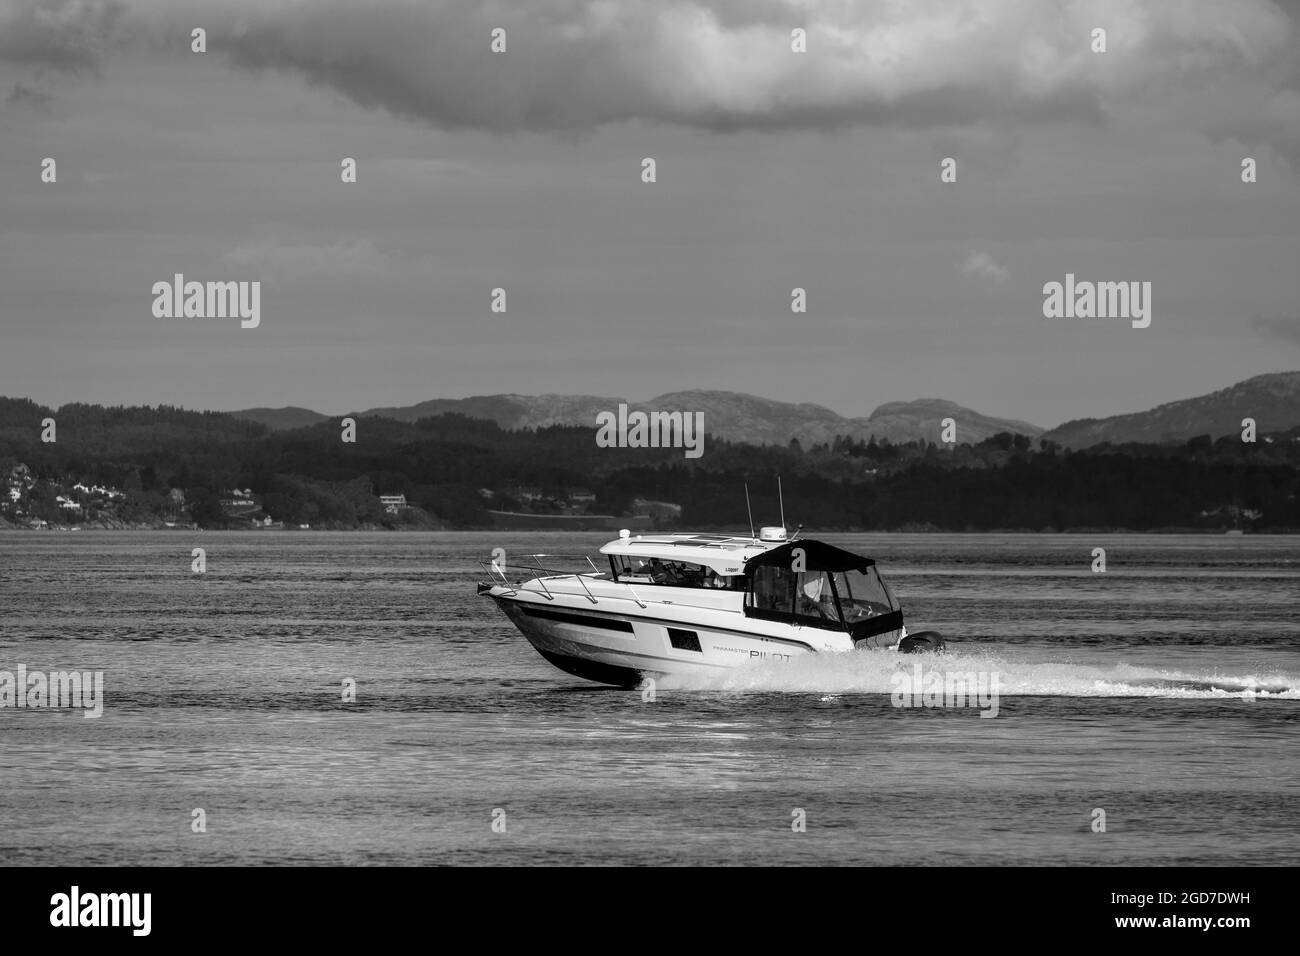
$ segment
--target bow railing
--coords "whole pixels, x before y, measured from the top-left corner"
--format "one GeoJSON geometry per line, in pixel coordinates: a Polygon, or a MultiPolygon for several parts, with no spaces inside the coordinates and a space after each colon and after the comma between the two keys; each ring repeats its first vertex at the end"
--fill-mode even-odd
{"type": "MultiPolygon", "coordinates": [[[[609,581],[610,573],[599,569],[588,555],[544,554],[531,554],[501,563],[494,560],[490,562],[479,561],[480,566],[488,576],[489,586],[499,586],[507,589],[512,596],[519,591],[538,594],[549,600],[554,600],[555,594],[549,585],[572,579],[580,585],[587,598],[594,604],[600,603],[588,586],[585,580],[593,578],[609,581]],[[576,571],[570,568],[559,568],[551,565],[556,560],[574,562],[585,561],[587,568],[576,571]],[[530,588],[524,585],[533,583],[539,586],[530,588]]],[[[641,607],[647,606],[629,585],[634,601],[641,607]]]]}

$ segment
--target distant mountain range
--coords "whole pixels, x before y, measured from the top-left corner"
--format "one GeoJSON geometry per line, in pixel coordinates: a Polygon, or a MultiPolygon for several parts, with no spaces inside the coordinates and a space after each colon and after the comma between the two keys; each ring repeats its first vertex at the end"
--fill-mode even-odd
{"type": "MultiPolygon", "coordinates": [[[[491,421],[510,430],[558,425],[595,425],[597,412],[615,411],[621,402],[633,410],[703,412],[706,433],[728,440],[753,444],[786,444],[795,437],[805,446],[832,441],[837,435],[866,441],[872,438],[899,443],[920,439],[938,442],[945,417],[957,423],[957,441],[976,443],[1003,431],[1045,438],[1065,447],[1084,448],[1105,442],[1179,443],[1201,434],[1216,437],[1240,432],[1243,417],[1254,417],[1259,432],[1284,431],[1300,425],[1300,371],[1260,375],[1218,392],[1160,406],[1152,410],[1100,419],[1075,419],[1049,431],[1027,422],[991,417],[945,400],[929,399],[883,404],[866,417],[848,418],[817,404],[780,402],[738,392],[695,390],[668,393],[641,403],[615,397],[551,394],[536,396],[505,394],[454,399],[434,399],[409,406],[372,408],[352,415],[384,417],[407,422],[451,412],[491,421]]],[[[229,413],[236,418],[258,422],[277,430],[310,426],[331,417],[308,409],[290,407],[281,409],[253,408],[229,413]]]]}
{"type": "MultiPolygon", "coordinates": [[[[616,397],[554,395],[529,396],[510,394],[453,399],[436,399],[404,407],[381,407],[350,414],[388,418],[408,422],[449,412],[492,421],[508,430],[564,425],[595,426],[597,412],[615,411],[622,402],[631,410],[703,412],[706,433],[725,439],[753,444],[786,444],[795,437],[805,446],[832,441],[837,435],[866,441],[873,437],[899,443],[922,438],[938,442],[944,418],[952,417],[957,424],[959,442],[977,442],[1000,432],[1016,432],[1034,437],[1044,430],[1029,423],[991,417],[940,399],[887,403],[865,418],[848,418],[817,404],[780,402],[738,392],[695,390],[664,394],[643,403],[616,397]]],[[[278,430],[309,426],[327,418],[311,410],[293,407],[280,409],[254,408],[229,413],[236,418],[258,422],[278,430]]]]}
{"type": "Polygon", "coordinates": [[[305,408],[290,406],[281,408],[253,408],[227,413],[237,419],[251,421],[266,425],[274,430],[288,430],[310,426],[326,420],[330,417],[305,408]]]}
{"type": "Polygon", "coordinates": [[[1186,441],[1193,437],[1207,434],[1214,438],[1241,433],[1243,418],[1254,418],[1258,433],[1286,431],[1300,425],[1300,371],[1255,376],[1228,388],[1205,395],[1161,405],[1148,411],[1096,419],[1073,420],[1045,433],[1042,437],[1066,447],[1087,448],[1104,442],[1157,444],[1186,441]]]}

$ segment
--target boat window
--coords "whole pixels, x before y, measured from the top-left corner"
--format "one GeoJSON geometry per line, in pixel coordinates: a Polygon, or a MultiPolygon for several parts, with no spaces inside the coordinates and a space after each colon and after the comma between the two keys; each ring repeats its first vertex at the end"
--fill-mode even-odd
{"type": "Polygon", "coordinates": [[[841,622],[829,573],[821,571],[809,571],[798,574],[796,617],[802,622],[811,623],[821,626],[830,626],[839,627],[841,622]]]}
{"type": "Polygon", "coordinates": [[[834,573],[834,582],[841,612],[846,623],[851,625],[896,610],[900,607],[873,566],[865,571],[853,570],[834,573]]]}
{"type": "Polygon", "coordinates": [[[649,583],[648,559],[621,555],[610,555],[609,559],[615,580],[636,583],[649,583]]]}
{"type": "Polygon", "coordinates": [[[695,563],[647,557],[616,555],[611,557],[611,564],[616,580],[624,583],[682,587],[734,590],[743,587],[743,576],[725,576],[716,574],[711,568],[695,563]]]}
{"type": "Polygon", "coordinates": [[[754,568],[745,608],[746,614],[756,617],[787,621],[803,625],[839,630],[844,628],[829,573],[821,571],[796,572],[780,565],[761,565],[754,568]]]}
{"type": "Polygon", "coordinates": [[[776,566],[760,566],[754,569],[751,588],[746,597],[746,607],[762,612],[764,617],[769,614],[787,616],[792,613],[797,575],[784,567],[776,566]]]}
{"type": "Polygon", "coordinates": [[[671,646],[676,649],[698,652],[703,652],[696,631],[673,628],[667,628],[671,646]]]}
{"type": "Polygon", "coordinates": [[[744,590],[744,575],[725,575],[719,574],[711,569],[705,568],[703,587],[707,589],[726,590],[744,590]]]}

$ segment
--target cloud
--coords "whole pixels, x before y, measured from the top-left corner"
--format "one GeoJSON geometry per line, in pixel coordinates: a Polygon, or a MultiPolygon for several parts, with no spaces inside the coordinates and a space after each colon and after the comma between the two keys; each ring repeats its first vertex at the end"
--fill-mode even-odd
{"type": "Polygon", "coordinates": [[[1252,318],[1250,324],[1253,329],[1261,334],[1300,346],[1300,313],[1290,315],[1256,316],[1252,318]]]}
{"type": "Polygon", "coordinates": [[[241,67],[293,71],[341,92],[358,103],[448,128],[521,129],[581,129],[630,120],[650,120],[708,129],[836,127],[883,122],[922,126],[962,123],[990,116],[1097,121],[1102,115],[1096,92],[1080,80],[1087,64],[1083,42],[1073,56],[1058,46],[1047,55],[1005,56],[1027,33],[1021,19],[1033,5],[1003,2],[1001,12],[952,14],[946,7],[912,3],[885,10],[803,3],[713,4],[689,0],[539,0],[516,7],[452,3],[359,5],[349,0],[325,0],[309,8],[278,8],[248,15],[212,49],[221,48],[241,67]],[[507,52],[491,54],[488,37],[495,27],[506,30],[507,52]],[[791,52],[791,29],[807,30],[809,53],[791,52]]]}
{"type": "Polygon", "coordinates": [[[100,62],[112,39],[116,25],[126,9],[125,0],[0,0],[0,59],[20,65],[73,74],[98,72],[100,62]]]}
{"type": "Polygon", "coordinates": [[[1215,0],[1059,0],[909,0],[905,3],[829,3],[824,0],[533,0],[519,4],[462,0],[226,0],[1,0],[20,12],[0,21],[0,57],[87,66],[97,62],[100,38],[109,30],[120,43],[156,45],[189,56],[189,30],[204,25],[210,53],[244,69],[283,71],[339,92],[359,104],[447,129],[580,131],[635,119],[712,130],[807,128],[830,129],[864,125],[951,127],[991,121],[1029,123],[1099,123],[1140,94],[1190,96],[1199,88],[1245,90],[1232,115],[1241,116],[1270,103],[1278,121],[1292,115],[1288,99],[1276,99],[1300,58],[1293,20],[1269,0],[1236,0],[1228,7],[1215,0]],[[1091,52],[1090,33],[1100,22],[1109,31],[1106,54],[1091,52]],[[493,28],[506,30],[507,52],[490,53],[489,38],[493,28]],[[807,53],[791,52],[791,30],[807,32],[807,53]]]}
{"type": "Polygon", "coordinates": [[[321,0],[310,5],[255,5],[218,44],[242,67],[294,71],[362,103],[439,126],[496,129],[580,129],[629,120],[658,121],[705,129],[830,128],[881,123],[927,128],[999,118],[1026,122],[1103,121],[1106,98],[1120,98],[1156,78],[1165,82],[1200,73],[1221,81],[1235,69],[1252,72],[1287,56],[1288,19],[1264,0],[1241,0],[1228,18],[1211,3],[1048,4],[1035,0],[911,0],[904,4],[829,4],[816,0],[707,2],[703,0],[538,0],[518,5],[321,0]],[[1087,43],[1099,15],[1109,26],[1110,48],[1102,62],[1087,43]],[[488,52],[490,30],[506,29],[507,53],[488,52]],[[807,30],[808,53],[791,52],[791,29],[807,30]]]}
{"type": "Polygon", "coordinates": [[[126,8],[123,0],[0,0],[0,60],[30,70],[32,82],[15,81],[6,99],[7,105],[28,105],[36,113],[48,112],[53,99],[50,74],[98,75],[103,58],[111,47],[116,26],[126,8]]]}
{"type": "Polygon", "coordinates": [[[963,276],[1000,283],[1009,278],[1009,271],[1004,267],[1000,265],[987,253],[973,251],[961,267],[960,271],[963,276]]]}
{"type": "Polygon", "coordinates": [[[1283,89],[1267,97],[1262,103],[1236,113],[1229,113],[1210,128],[1209,132],[1216,139],[1234,139],[1242,143],[1267,145],[1277,152],[1293,169],[1300,170],[1300,89],[1283,89]]]}

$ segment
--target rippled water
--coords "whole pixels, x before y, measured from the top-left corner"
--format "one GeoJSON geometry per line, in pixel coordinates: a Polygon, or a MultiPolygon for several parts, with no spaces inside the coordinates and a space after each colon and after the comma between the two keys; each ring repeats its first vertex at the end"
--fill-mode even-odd
{"type": "Polygon", "coordinates": [[[654,699],[573,679],[545,663],[474,588],[494,546],[516,553],[594,551],[606,535],[474,534],[23,532],[0,534],[0,670],[104,670],[107,702],[99,720],[66,711],[0,708],[0,862],[33,864],[374,863],[1295,863],[1300,860],[1300,538],[1201,536],[863,535],[826,538],[877,558],[903,604],[911,629],[937,628],[954,640],[950,656],[924,667],[998,675],[1001,698],[994,720],[973,709],[895,708],[890,695],[894,672],[917,661],[884,652],[818,656],[732,672],[708,682],[661,682],[654,699]],[[191,574],[191,548],[206,548],[207,573],[191,574]],[[1106,548],[1107,573],[1091,573],[1092,548],[1106,548]],[[193,809],[205,810],[207,833],[191,832],[193,809]],[[1091,832],[1094,808],[1106,810],[1106,833],[1091,832]],[[356,680],[356,703],[342,702],[343,680],[356,680]],[[506,833],[492,832],[493,809],[505,811],[506,833]],[[795,808],[806,814],[807,832],[791,831],[795,808]]]}

